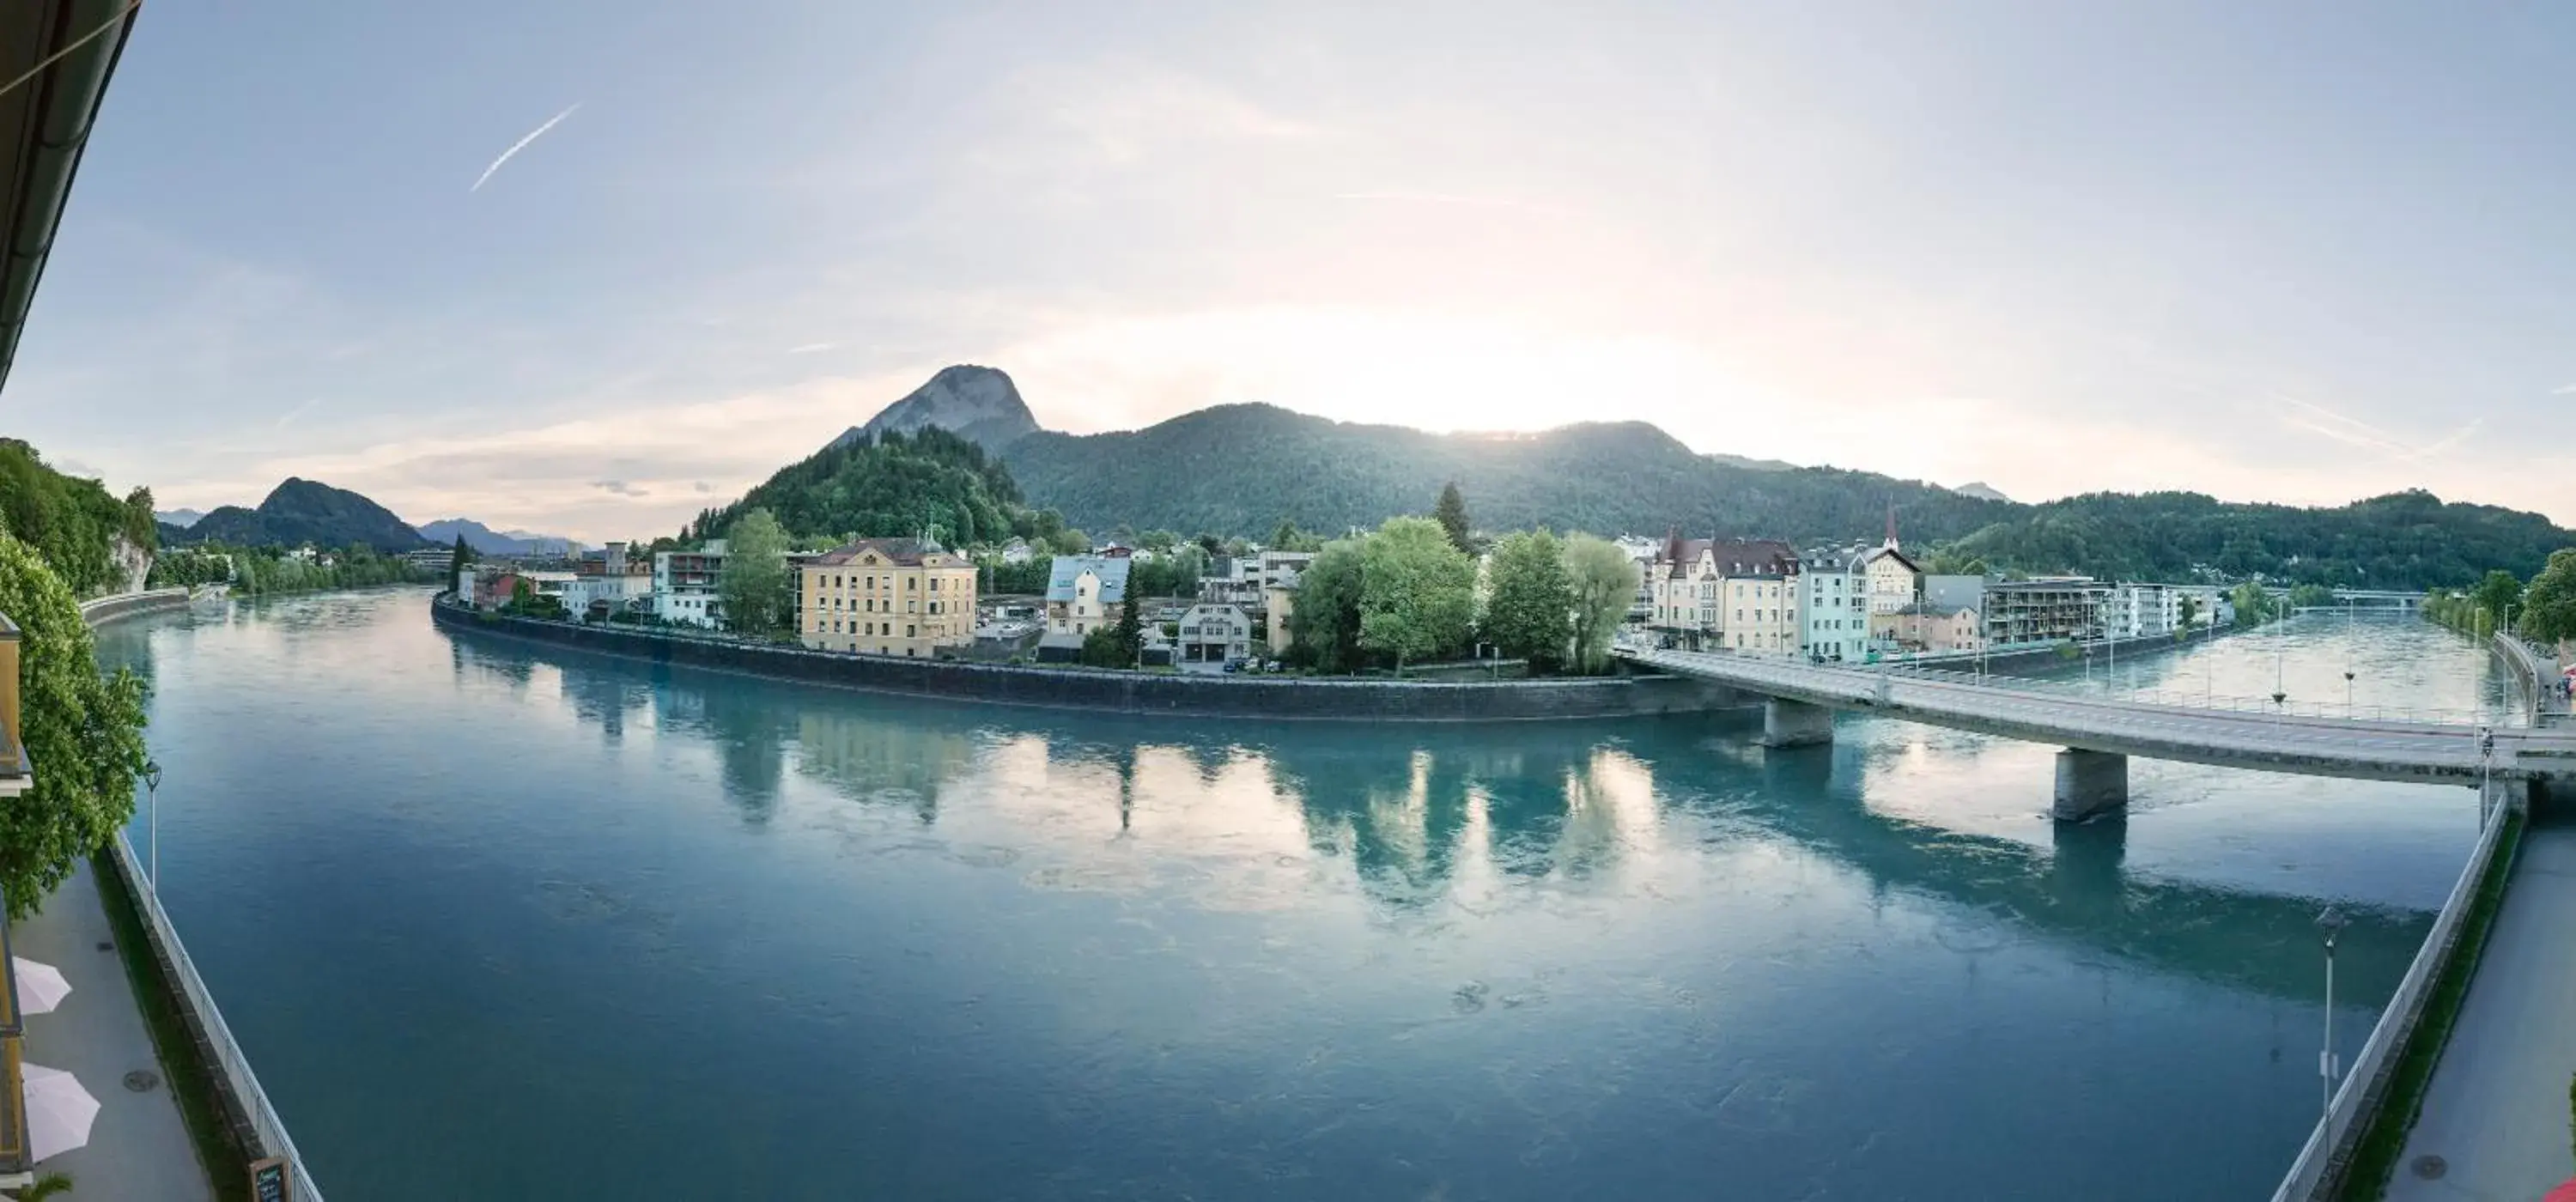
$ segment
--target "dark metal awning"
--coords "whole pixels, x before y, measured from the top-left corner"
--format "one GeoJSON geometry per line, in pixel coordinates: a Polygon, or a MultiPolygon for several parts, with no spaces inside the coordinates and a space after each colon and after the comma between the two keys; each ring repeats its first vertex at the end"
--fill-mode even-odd
{"type": "Polygon", "coordinates": [[[109,80],[131,30],[142,0],[0,0],[0,88],[0,176],[0,384],[5,384],[78,165],[109,80]]]}

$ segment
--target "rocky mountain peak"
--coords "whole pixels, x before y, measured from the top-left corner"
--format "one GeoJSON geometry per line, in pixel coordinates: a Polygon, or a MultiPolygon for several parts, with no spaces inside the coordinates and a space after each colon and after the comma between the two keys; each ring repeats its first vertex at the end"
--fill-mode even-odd
{"type": "Polygon", "coordinates": [[[865,437],[889,431],[909,433],[935,425],[981,444],[989,451],[997,451],[1020,438],[1041,429],[1008,375],[999,369],[973,365],[955,365],[941,369],[928,382],[882,410],[864,425],[851,428],[832,442],[835,447],[865,437]]]}

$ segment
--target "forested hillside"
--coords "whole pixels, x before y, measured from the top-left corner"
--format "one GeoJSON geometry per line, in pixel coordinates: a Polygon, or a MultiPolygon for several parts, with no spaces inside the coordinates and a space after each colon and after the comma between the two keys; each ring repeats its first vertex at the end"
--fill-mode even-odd
{"type": "Polygon", "coordinates": [[[1934,485],[1836,469],[1741,466],[1698,454],[1646,422],[1580,424],[1529,435],[1438,435],[1402,427],[1341,423],[1263,405],[1229,405],[1193,412],[1139,431],[1080,436],[1043,432],[1020,438],[1006,453],[1011,469],[1032,501],[1056,507],[1074,526],[1095,531],[1125,526],[1260,537],[1284,519],[1317,531],[1374,526],[1389,515],[1422,512],[1444,483],[1455,480],[1472,500],[1477,526],[1493,531],[1541,525],[1601,532],[1661,534],[1673,524],[1699,537],[1877,538],[1894,503],[1910,540],[1957,537],[2011,514],[2016,507],[1950,492],[1934,485]]]}
{"type": "Polygon", "coordinates": [[[120,502],[96,480],[66,475],[46,465],[35,448],[20,440],[0,438],[0,528],[32,547],[75,594],[85,597],[108,591],[120,583],[120,570],[113,560],[112,539],[121,535],[129,544],[148,552],[158,545],[150,491],[137,487],[120,502]]]}
{"type": "Polygon", "coordinates": [[[311,545],[330,549],[360,544],[382,552],[398,552],[430,545],[411,527],[387,509],[359,493],[291,477],[279,485],[254,509],[226,505],[209,512],[189,528],[162,526],[162,540],[175,544],[217,543],[243,547],[311,545]]]}
{"type": "Polygon", "coordinates": [[[767,508],[790,535],[801,539],[916,536],[930,530],[951,547],[1010,538],[1021,495],[1009,471],[974,442],[935,427],[909,435],[890,431],[839,441],[781,470],[731,505],[702,512],[683,537],[719,537],[740,513],[752,508],[767,508]]]}
{"type": "Polygon", "coordinates": [[[1491,531],[1531,527],[1658,535],[1675,526],[1696,537],[1779,537],[1797,543],[1879,539],[1892,504],[1906,546],[1943,549],[1949,565],[1980,561],[1995,569],[2180,580],[2202,569],[2235,578],[2258,574],[2284,580],[2402,589],[2469,583],[2494,567],[2527,576],[2576,537],[2540,515],[2404,492],[2334,508],[2228,503],[2195,493],[2093,494],[2037,505],[1963,494],[1926,483],[1833,468],[1764,469],[1699,454],[1644,423],[1582,424],[1525,436],[1437,435],[1400,427],[1339,423],[1259,404],[1199,410],[1138,431],[1079,436],[1040,432],[1013,442],[1006,457],[1031,501],[1058,508],[1073,526],[1098,533],[1125,527],[1260,537],[1284,519],[1318,531],[1372,526],[1391,515],[1424,512],[1445,481],[1456,481],[1469,499],[1477,527],[1491,531]]]}

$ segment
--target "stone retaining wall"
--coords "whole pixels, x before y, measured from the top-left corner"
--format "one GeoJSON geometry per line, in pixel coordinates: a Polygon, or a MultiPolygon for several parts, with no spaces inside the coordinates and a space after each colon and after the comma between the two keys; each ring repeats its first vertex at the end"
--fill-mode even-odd
{"type": "Polygon", "coordinates": [[[431,605],[434,623],[456,633],[521,638],[629,658],[837,687],[964,701],[1119,713],[1298,720],[1466,722],[1594,719],[1736,708],[1757,702],[1723,686],[1665,674],[1587,679],[1464,683],[1190,675],[1063,669],[868,656],[474,612],[441,600],[431,605]]]}

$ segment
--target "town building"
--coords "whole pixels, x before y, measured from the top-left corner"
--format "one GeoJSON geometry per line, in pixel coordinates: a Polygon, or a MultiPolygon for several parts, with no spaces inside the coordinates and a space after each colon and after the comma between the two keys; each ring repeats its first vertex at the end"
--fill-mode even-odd
{"type": "Polygon", "coordinates": [[[453,546],[436,546],[403,552],[400,556],[409,566],[416,570],[434,573],[444,573],[453,560],[453,546]]]}
{"type": "Polygon", "coordinates": [[[1897,650],[1912,653],[1974,652],[1983,646],[1983,633],[1978,610],[1943,606],[1920,601],[1892,613],[1870,615],[1872,638],[1897,650]]]}
{"type": "Polygon", "coordinates": [[[813,557],[798,568],[800,603],[799,636],[804,645],[819,649],[927,659],[971,646],[975,638],[977,570],[964,556],[946,551],[936,543],[916,538],[862,539],[813,557]]]}
{"type": "Polygon", "coordinates": [[[1664,548],[1648,569],[1651,610],[1648,627],[1673,644],[1692,650],[1714,647],[1719,629],[1717,603],[1719,577],[1711,550],[1717,540],[1683,539],[1676,531],[1668,536],[1664,548]]]}
{"type": "Polygon", "coordinates": [[[1715,544],[1709,551],[1719,573],[1719,632],[1722,648],[1754,654],[1788,656],[1798,653],[1803,635],[1799,613],[1799,555],[1786,544],[1775,540],[1731,540],[1715,544]]]}
{"type": "Polygon", "coordinates": [[[1268,653],[1274,657],[1286,656],[1293,643],[1292,623],[1295,594],[1301,574],[1292,568],[1264,587],[1263,615],[1268,653]]]}
{"type": "Polygon", "coordinates": [[[2151,583],[2123,583],[2115,586],[2106,608],[2105,625],[2107,637],[2129,639],[2170,635],[2179,625],[2180,593],[2169,586],[2151,583]]]}
{"type": "Polygon", "coordinates": [[[1175,641],[1177,660],[1183,663],[1224,663],[1250,659],[1257,625],[1250,615],[1236,605],[1203,603],[1187,609],[1180,620],[1175,641]]]}
{"type": "Polygon", "coordinates": [[[1045,603],[1049,634],[1071,636],[1077,639],[1103,626],[1116,624],[1125,604],[1131,561],[1125,556],[1087,555],[1061,555],[1053,557],[1045,603]]]}
{"type": "Polygon", "coordinates": [[[1989,582],[1985,587],[1986,608],[1983,612],[1985,644],[1991,649],[2073,640],[2087,642],[2102,638],[2105,613],[2114,591],[2111,585],[2091,578],[2077,576],[1989,582]]]}
{"type": "Polygon", "coordinates": [[[1016,565],[1029,562],[1036,556],[1036,550],[1024,539],[1014,537],[1001,550],[1001,559],[1005,564],[1016,565]]]}
{"type": "Polygon", "coordinates": [[[1988,577],[1981,574],[1927,574],[1921,578],[1921,599],[1924,603],[1949,609],[1973,609],[1982,612],[1988,577]]]}
{"type": "Polygon", "coordinates": [[[727,540],[712,538],[695,551],[666,551],[654,553],[651,591],[653,616],[664,622],[713,628],[721,625],[721,604],[718,588],[727,540]]]}
{"type": "Polygon", "coordinates": [[[1866,575],[1859,568],[1854,552],[1831,549],[1818,549],[1805,553],[1798,568],[1797,583],[1800,653],[1816,662],[1862,662],[1867,658],[1870,624],[1866,575]]]}

